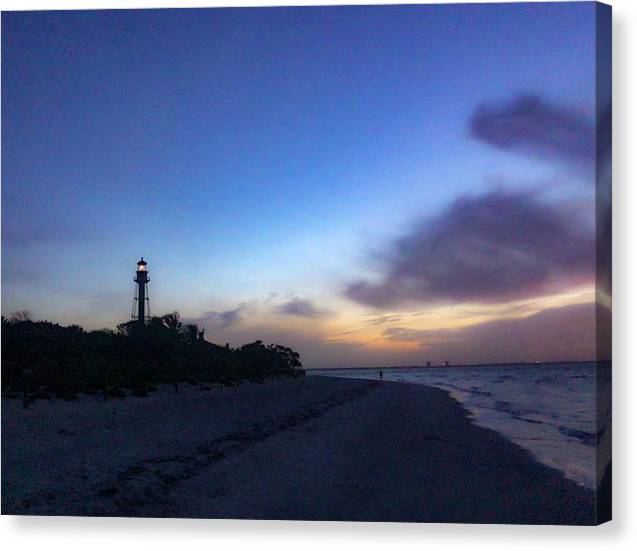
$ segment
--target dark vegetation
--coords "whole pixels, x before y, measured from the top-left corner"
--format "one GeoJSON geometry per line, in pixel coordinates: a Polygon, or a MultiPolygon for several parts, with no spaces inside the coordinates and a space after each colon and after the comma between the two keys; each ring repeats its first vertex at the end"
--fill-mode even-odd
{"type": "Polygon", "coordinates": [[[120,398],[129,394],[143,396],[156,389],[157,384],[170,383],[178,393],[180,384],[198,385],[201,390],[208,390],[211,384],[234,385],[241,381],[262,382],[269,377],[296,377],[304,374],[299,354],[289,348],[275,344],[265,345],[259,340],[236,349],[218,346],[200,338],[197,325],[183,325],[176,312],[159,317],[154,317],[144,325],[132,322],[122,324],[115,330],[87,331],[76,325],[66,327],[47,321],[32,321],[23,312],[2,319],[2,392],[7,396],[23,396],[26,406],[30,400],[54,397],[73,400],[78,392],[99,395],[105,398],[120,398]]]}

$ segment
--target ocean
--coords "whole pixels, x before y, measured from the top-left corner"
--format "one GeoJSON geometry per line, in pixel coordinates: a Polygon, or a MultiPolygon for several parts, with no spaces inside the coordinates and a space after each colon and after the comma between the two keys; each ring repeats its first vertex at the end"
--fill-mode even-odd
{"type": "MultiPolygon", "coordinates": [[[[611,417],[611,368],[609,364],[583,362],[556,364],[530,364],[429,368],[383,368],[384,380],[433,386],[447,391],[468,410],[476,424],[496,431],[529,451],[539,461],[563,472],[565,476],[588,488],[595,489],[610,459],[611,417]]],[[[307,374],[379,380],[379,368],[311,370],[307,374]]]]}

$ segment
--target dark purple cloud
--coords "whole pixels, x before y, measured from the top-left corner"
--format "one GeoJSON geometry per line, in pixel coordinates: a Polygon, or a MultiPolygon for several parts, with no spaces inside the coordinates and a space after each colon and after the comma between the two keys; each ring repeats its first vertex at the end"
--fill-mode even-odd
{"type": "Polygon", "coordinates": [[[317,307],[309,300],[298,298],[293,298],[276,309],[278,313],[286,315],[292,315],[311,318],[316,318],[321,317],[325,314],[324,310],[317,307]]]}
{"type": "Polygon", "coordinates": [[[448,360],[453,363],[471,363],[512,361],[586,360],[604,359],[608,351],[596,350],[596,311],[594,302],[558,308],[551,308],[524,318],[497,320],[455,329],[429,330],[417,330],[400,327],[387,328],[383,335],[389,340],[405,342],[417,342],[423,346],[422,363],[427,360],[438,362],[448,360]]]}
{"type": "Polygon", "coordinates": [[[416,224],[407,234],[393,242],[382,256],[384,265],[381,282],[358,281],[350,284],[345,291],[346,296],[360,303],[379,308],[398,307],[416,303],[493,302],[520,299],[558,290],[575,283],[592,282],[594,275],[594,235],[579,224],[575,215],[541,200],[535,192],[511,192],[496,190],[480,196],[465,196],[456,200],[440,215],[416,224]]]}
{"type": "Polygon", "coordinates": [[[243,313],[246,307],[243,303],[236,308],[224,311],[209,311],[202,313],[198,318],[190,318],[183,321],[186,323],[194,323],[201,327],[211,329],[226,329],[234,326],[243,320],[243,313]]]}
{"type": "Polygon", "coordinates": [[[504,150],[570,163],[592,165],[595,159],[595,129],[593,123],[585,115],[567,107],[554,105],[537,96],[526,95],[498,104],[483,104],[476,111],[470,121],[470,130],[472,137],[504,150]]]}

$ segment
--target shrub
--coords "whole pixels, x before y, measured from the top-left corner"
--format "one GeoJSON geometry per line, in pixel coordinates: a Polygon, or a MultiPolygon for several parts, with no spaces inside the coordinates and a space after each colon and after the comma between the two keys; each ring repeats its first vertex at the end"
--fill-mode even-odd
{"type": "Polygon", "coordinates": [[[156,390],[156,383],[172,384],[177,390],[181,382],[196,386],[215,384],[234,386],[243,380],[260,383],[269,377],[304,375],[299,354],[289,348],[276,344],[266,345],[259,340],[236,349],[218,346],[193,336],[197,334],[196,326],[190,325],[182,328],[177,312],[166,316],[153,318],[145,327],[132,323],[120,324],[117,331],[105,330],[87,332],[77,325],[65,327],[48,321],[31,321],[25,314],[2,320],[2,391],[5,396],[21,396],[25,389],[37,389],[39,397],[53,393],[62,399],[75,399],[78,392],[95,395],[108,389],[107,396],[125,398],[124,388],[134,389],[133,394],[137,396],[156,390]]]}

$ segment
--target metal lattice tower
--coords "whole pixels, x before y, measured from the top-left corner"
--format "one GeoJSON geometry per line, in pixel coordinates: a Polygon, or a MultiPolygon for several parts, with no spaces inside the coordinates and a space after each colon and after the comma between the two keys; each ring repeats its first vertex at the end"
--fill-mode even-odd
{"type": "Polygon", "coordinates": [[[137,263],[137,269],[134,281],[136,283],[135,287],[133,305],[130,319],[138,321],[142,325],[149,321],[151,316],[150,311],[150,303],[148,289],[148,284],[150,280],[148,276],[147,264],[142,257],[137,263]]]}

